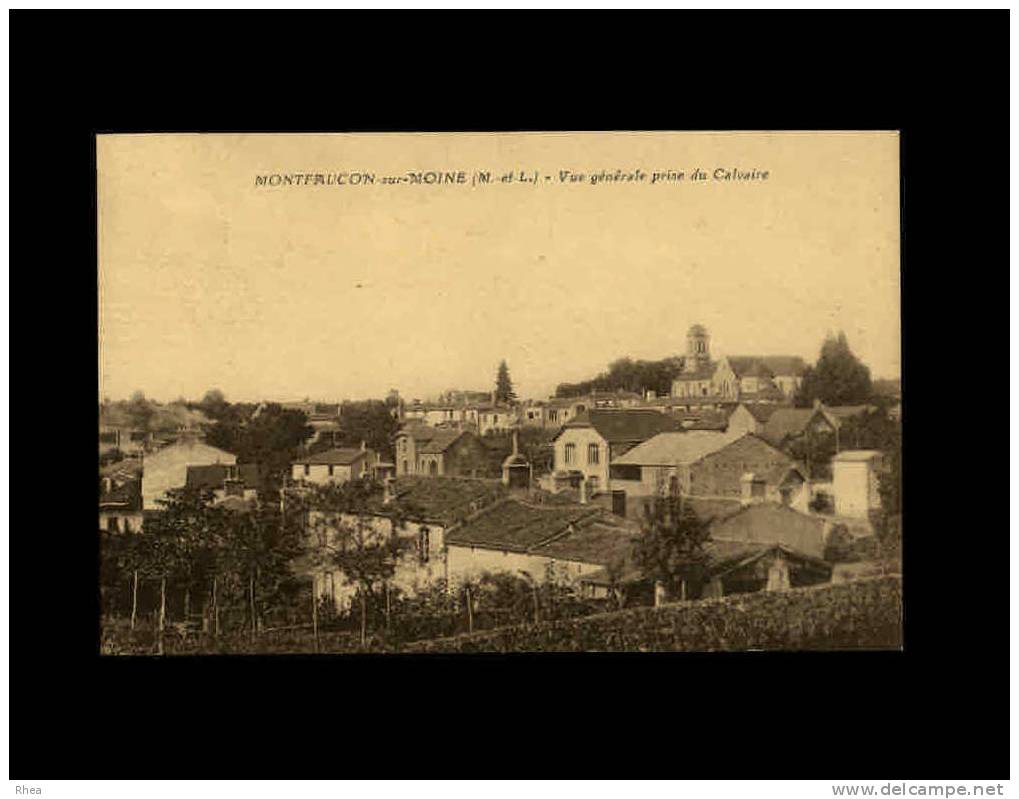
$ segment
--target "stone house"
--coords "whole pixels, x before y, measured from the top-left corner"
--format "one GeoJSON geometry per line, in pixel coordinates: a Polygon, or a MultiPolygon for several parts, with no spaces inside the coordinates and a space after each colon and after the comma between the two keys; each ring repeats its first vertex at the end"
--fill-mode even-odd
{"type": "MultiPolygon", "coordinates": [[[[412,594],[447,577],[446,552],[446,534],[473,515],[502,499],[507,494],[499,482],[446,477],[426,478],[415,475],[388,480],[360,509],[327,513],[313,508],[305,511],[305,525],[309,536],[315,536],[322,547],[336,544],[339,527],[358,530],[367,542],[394,535],[406,543],[389,586],[412,594]]],[[[346,581],[342,573],[323,565],[299,567],[313,579],[316,596],[331,598],[338,610],[348,607],[357,589],[346,581]]]]}
{"type": "Polygon", "coordinates": [[[404,407],[403,418],[408,421],[420,423],[431,426],[441,426],[459,427],[468,420],[468,412],[466,407],[445,403],[426,404],[422,403],[404,407]]]}
{"type": "Polygon", "coordinates": [[[142,461],[143,474],[142,481],[143,509],[147,511],[161,509],[158,500],[164,496],[168,490],[182,488],[186,485],[188,467],[217,464],[236,465],[236,456],[192,437],[184,437],[150,455],[145,455],[142,461]]]}
{"type": "Polygon", "coordinates": [[[626,496],[640,499],[671,493],[724,500],[765,499],[790,504],[806,504],[806,493],[801,490],[806,481],[801,469],[790,457],[752,433],[738,436],[715,431],[661,432],[616,459],[611,468],[611,490],[625,492],[626,496]]]}
{"type": "Polygon", "coordinates": [[[591,400],[585,397],[575,397],[573,398],[551,398],[545,406],[545,427],[549,429],[557,429],[593,407],[591,400]]]}
{"type": "Polygon", "coordinates": [[[330,483],[342,483],[347,481],[375,477],[375,467],[379,460],[378,454],[363,443],[360,448],[334,448],[297,459],[291,466],[291,480],[296,481],[303,481],[321,484],[330,483]]]}
{"type": "Polygon", "coordinates": [[[421,424],[407,425],[395,434],[393,439],[396,459],[396,471],[398,476],[410,475],[484,477],[491,471],[491,456],[476,434],[468,430],[433,428],[421,424]]]}
{"type": "Polygon", "coordinates": [[[508,498],[483,510],[446,534],[446,563],[448,584],[453,585],[491,573],[502,572],[525,576],[537,583],[551,581],[566,584],[576,584],[585,576],[626,560],[639,527],[590,504],[566,503],[537,503],[517,498],[508,498]]]}
{"type": "Polygon", "coordinates": [[[466,421],[474,426],[480,435],[507,432],[518,427],[518,410],[507,406],[493,405],[484,405],[479,407],[474,407],[466,409],[466,421]]]}
{"type": "Polygon", "coordinates": [[[611,463],[628,450],[662,432],[679,430],[680,426],[675,419],[655,411],[643,409],[593,410],[585,412],[563,426],[553,439],[553,478],[565,478],[571,475],[586,481],[591,493],[608,490],[611,463]]]}

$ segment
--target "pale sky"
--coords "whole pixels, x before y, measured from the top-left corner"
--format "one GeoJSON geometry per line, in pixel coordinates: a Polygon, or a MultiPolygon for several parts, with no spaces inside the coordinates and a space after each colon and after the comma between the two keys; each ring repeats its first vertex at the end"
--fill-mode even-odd
{"type": "Polygon", "coordinates": [[[99,136],[100,392],[116,400],[140,389],[153,399],[200,398],[208,388],[220,388],[230,400],[380,398],[392,387],[408,398],[429,396],[451,388],[490,390],[501,358],[506,358],[518,396],[546,398],[558,383],[592,378],[617,357],[656,359],[684,352],[686,331],[695,321],[709,328],[712,355],[792,354],[814,363],[826,331],[844,329],[853,350],[878,378],[899,376],[900,344],[898,141],[894,133],[762,134],[550,134],[165,135],[99,136]],[[381,177],[413,171],[489,170],[497,182],[487,186],[381,185],[381,177]],[[255,186],[256,174],[375,172],[375,186],[255,186]],[[581,173],[644,170],[644,183],[559,184],[560,169],[581,173]],[[710,179],[716,167],[769,170],[766,182],[723,182],[710,179]],[[649,183],[652,172],[691,171],[698,166],[709,180],[649,183]],[[539,171],[539,184],[499,183],[497,177],[510,170],[539,171]]]}

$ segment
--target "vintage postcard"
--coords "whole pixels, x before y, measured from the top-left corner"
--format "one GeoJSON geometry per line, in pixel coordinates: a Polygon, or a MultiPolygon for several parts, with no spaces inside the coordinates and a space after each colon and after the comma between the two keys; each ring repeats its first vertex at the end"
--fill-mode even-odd
{"type": "Polygon", "coordinates": [[[895,131],[615,132],[101,135],[97,137],[100,589],[103,654],[396,653],[899,649],[901,644],[900,142],[895,131]]]}

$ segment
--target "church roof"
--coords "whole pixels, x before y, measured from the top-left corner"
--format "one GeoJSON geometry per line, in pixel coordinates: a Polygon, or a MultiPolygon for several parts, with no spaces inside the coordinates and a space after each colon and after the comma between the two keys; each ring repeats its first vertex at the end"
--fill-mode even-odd
{"type": "MultiPolygon", "coordinates": [[[[714,375],[717,366],[717,362],[711,360],[698,363],[694,371],[690,372],[682,371],[674,378],[674,382],[679,381],[705,380],[710,378],[714,375]]],[[[685,367],[685,358],[684,360],[684,369],[685,367]]]]}

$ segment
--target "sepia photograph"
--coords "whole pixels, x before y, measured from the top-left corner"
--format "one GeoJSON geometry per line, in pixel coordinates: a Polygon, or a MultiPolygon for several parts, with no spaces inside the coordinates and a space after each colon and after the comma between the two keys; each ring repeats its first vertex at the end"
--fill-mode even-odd
{"type": "Polygon", "coordinates": [[[799,131],[100,134],[95,137],[98,260],[99,652],[102,656],[813,651],[902,650],[900,135],[893,130],[799,131]]]}

